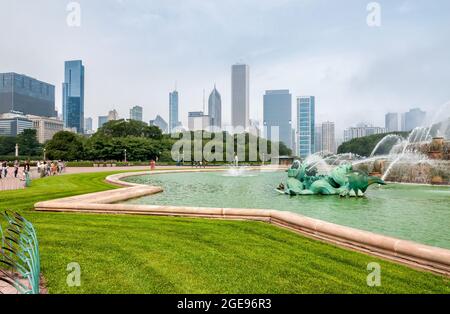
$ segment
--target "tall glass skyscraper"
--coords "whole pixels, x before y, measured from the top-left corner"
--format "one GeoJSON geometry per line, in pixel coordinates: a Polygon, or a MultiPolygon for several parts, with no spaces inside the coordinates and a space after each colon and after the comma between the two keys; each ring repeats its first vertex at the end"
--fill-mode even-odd
{"type": "Polygon", "coordinates": [[[169,94],[169,133],[170,133],[178,127],[180,123],[179,122],[179,96],[178,91],[175,90],[169,94]]]}
{"type": "Polygon", "coordinates": [[[297,98],[297,109],[298,123],[297,127],[298,131],[298,136],[299,156],[304,159],[314,153],[315,147],[315,96],[302,96],[297,98]]]}
{"type": "Polygon", "coordinates": [[[217,89],[216,90],[216,86],[214,86],[214,88],[209,97],[208,104],[208,115],[210,116],[211,120],[211,127],[217,128],[220,129],[222,128],[222,103],[221,96],[217,89]]]}
{"type": "Polygon", "coordinates": [[[249,112],[250,108],[249,103],[249,66],[244,64],[237,64],[232,66],[232,125],[234,128],[238,127],[242,127],[246,130],[249,126],[249,112]]]}
{"type": "Polygon", "coordinates": [[[292,96],[288,90],[267,90],[263,98],[264,116],[264,127],[267,133],[267,139],[272,140],[272,127],[278,127],[279,136],[278,140],[284,143],[288,148],[292,148],[292,96]]]}
{"type": "Polygon", "coordinates": [[[81,60],[77,60],[73,61],[65,61],[65,79],[63,85],[63,114],[64,126],[67,128],[76,128],[78,133],[84,133],[84,82],[85,70],[81,60]]]}

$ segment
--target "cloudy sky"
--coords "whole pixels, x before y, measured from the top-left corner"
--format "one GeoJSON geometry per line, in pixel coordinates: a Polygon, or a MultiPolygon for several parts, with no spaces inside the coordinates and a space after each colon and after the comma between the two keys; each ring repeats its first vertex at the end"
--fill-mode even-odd
{"type": "Polygon", "coordinates": [[[177,84],[181,97],[180,108],[183,121],[187,125],[187,111],[202,110],[204,88],[208,95],[215,82],[222,95],[225,122],[230,122],[230,68],[233,63],[241,62],[249,64],[251,69],[251,118],[262,120],[262,96],[267,89],[290,89],[293,95],[315,95],[317,99],[317,114],[319,122],[329,120],[336,122],[340,137],[344,128],[362,121],[382,126],[384,122],[384,114],[389,111],[406,111],[412,107],[419,107],[433,113],[450,98],[450,0],[378,0],[381,7],[381,27],[369,27],[366,22],[368,1],[360,0],[132,0],[78,0],[81,7],[81,27],[69,27],[67,23],[67,5],[71,2],[64,0],[0,0],[0,72],[19,72],[56,85],[56,106],[61,109],[61,85],[63,78],[65,60],[82,59],[86,68],[86,115],[95,118],[116,107],[122,117],[128,117],[129,108],[135,105],[143,105],[145,121],[159,114],[168,120],[168,92],[177,84]]]}

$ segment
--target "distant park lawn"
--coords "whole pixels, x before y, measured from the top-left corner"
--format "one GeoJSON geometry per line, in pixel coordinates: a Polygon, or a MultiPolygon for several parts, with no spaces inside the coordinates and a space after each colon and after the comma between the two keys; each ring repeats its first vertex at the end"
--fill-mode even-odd
{"type": "Polygon", "coordinates": [[[11,209],[20,212],[36,225],[41,247],[42,268],[50,293],[232,293],[450,293],[450,282],[448,278],[438,276],[316,241],[268,224],[256,222],[135,216],[52,213],[39,213],[31,211],[35,202],[110,189],[114,187],[103,182],[108,173],[68,175],[35,180],[28,190],[0,192],[0,210],[11,209]],[[81,265],[81,287],[71,288],[66,285],[67,265],[75,261],[81,265]],[[374,261],[381,265],[381,287],[370,288],[367,284],[367,265],[374,261]]]}

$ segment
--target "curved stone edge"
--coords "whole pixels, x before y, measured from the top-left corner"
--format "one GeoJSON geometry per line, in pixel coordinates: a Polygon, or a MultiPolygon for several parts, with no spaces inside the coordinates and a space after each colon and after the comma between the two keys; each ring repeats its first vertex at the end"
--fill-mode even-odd
{"type": "MultiPolygon", "coordinates": [[[[233,220],[253,220],[267,222],[296,232],[309,237],[361,252],[401,263],[412,267],[430,271],[450,277],[450,250],[421,244],[335,224],[307,217],[294,213],[275,210],[226,208],[185,207],[150,205],[111,204],[161,192],[163,188],[119,181],[126,177],[137,176],[145,174],[156,174],[180,172],[187,172],[183,171],[166,170],[168,171],[123,173],[107,177],[105,181],[127,187],[118,189],[55,200],[35,204],[35,210],[40,211],[63,212],[78,212],[104,214],[122,214],[206,218],[213,218],[233,220]]],[[[205,171],[195,169],[190,172],[196,172],[205,171]]],[[[214,169],[206,171],[224,171],[222,170],[214,169]]]]}

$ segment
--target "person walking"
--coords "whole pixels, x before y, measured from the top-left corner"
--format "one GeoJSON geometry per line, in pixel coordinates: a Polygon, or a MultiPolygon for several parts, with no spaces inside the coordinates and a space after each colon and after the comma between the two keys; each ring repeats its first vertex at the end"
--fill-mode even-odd
{"type": "Polygon", "coordinates": [[[8,173],[8,164],[6,160],[5,159],[2,163],[2,168],[1,166],[2,170],[1,168],[3,175],[3,177],[6,178],[8,173]]]}
{"type": "Polygon", "coordinates": [[[24,173],[26,174],[30,172],[30,164],[28,160],[27,160],[24,165],[24,173]]]}
{"type": "Polygon", "coordinates": [[[20,164],[18,160],[17,159],[14,163],[14,177],[17,178],[18,176],[20,164]]]}

